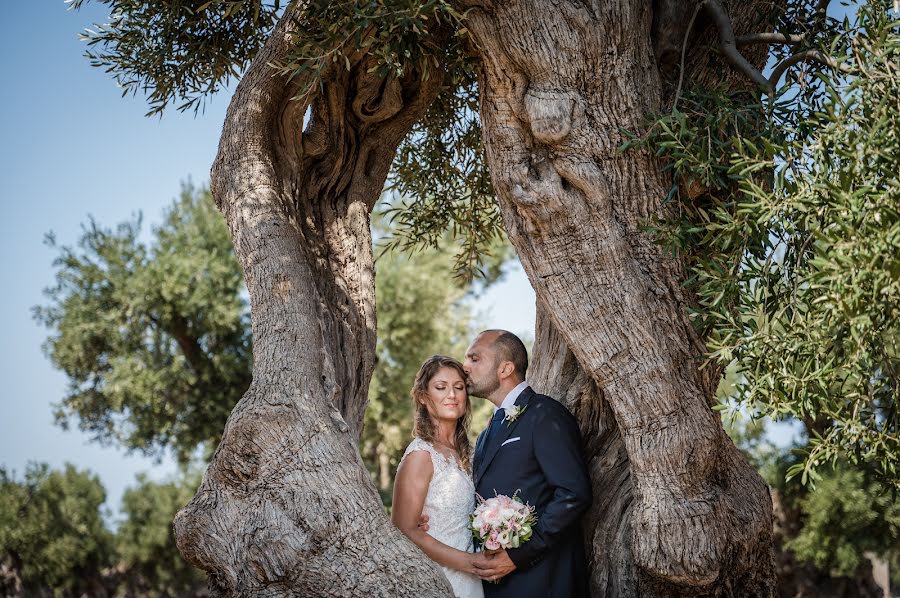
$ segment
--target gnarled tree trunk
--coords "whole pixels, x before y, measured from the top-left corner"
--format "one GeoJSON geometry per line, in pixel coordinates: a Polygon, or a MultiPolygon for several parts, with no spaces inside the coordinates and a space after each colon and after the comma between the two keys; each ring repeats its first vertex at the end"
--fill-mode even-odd
{"type": "Polygon", "coordinates": [[[326,75],[323,87],[298,100],[299,85],[274,76],[268,65],[288,55],[292,26],[291,7],[248,70],[231,101],[212,175],[212,192],[229,225],[251,298],[254,347],[253,382],[228,419],[221,443],[193,500],[176,516],[175,527],[179,549],[192,563],[208,572],[214,589],[228,596],[445,596],[450,589],[442,575],[385,517],[380,500],[360,458],[357,445],[374,359],[375,335],[374,277],[369,214],[380,194],[396,147],[436,94],[441,77],[382,80],[367,72],[371,65],[362,55],[353,60],[349,72],[341,61],[326,75]]]}
{"type": "Polygon", "coordinates": [[[710,405],[719,376],[698,368],[703,346],[687,317],[683,264],[665,253],[640,227],[659,212],[670,181],[653,155],[645,151],[619,152],[624,130],[638,131],[645,117],[663,109],[663,85],[652,47],[652,4],[630,1],[548,3],[525,0],[511,3],[479,3],[467,17],[481,63],[481,113],[487,157],[507,230],[537,295],[539,314],[535,369],[530,380],[541,390],[562,399],[581,420],[596,494],[587,529],[592,565],[591,589],[594,596],[771,595],[774,587],[770,497],[766,485],[733,445],[710,405]]]}

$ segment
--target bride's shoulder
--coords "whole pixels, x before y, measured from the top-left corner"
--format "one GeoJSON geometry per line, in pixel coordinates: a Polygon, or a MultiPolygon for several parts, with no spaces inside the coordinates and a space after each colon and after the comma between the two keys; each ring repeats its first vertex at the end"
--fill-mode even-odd
{"type": "MultiPolygon", "coordinates": [[[[431,444],[424,440],[417,437],[408,445],[398,465],[398,472],[403,471],[410,475],[410,470],[430,477],[433,471],[437,469],[439,460],[435,458],[437,452],[431,444]]],[[[415,473],[411,475],[419,475],[415,473]]]]}
{"type": "Polygon", "coordinates": [[[418,451],[426,452],[432,455],[436,454],[436,450],[432,444],[418,437],[415,437],[406,448],[403,456],[404,458],[411,453],[418,451]]]}

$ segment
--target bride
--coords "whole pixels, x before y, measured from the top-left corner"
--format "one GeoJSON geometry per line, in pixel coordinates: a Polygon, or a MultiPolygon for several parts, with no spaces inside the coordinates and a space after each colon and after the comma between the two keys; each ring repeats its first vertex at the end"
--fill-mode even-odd
{"type": "Polygon", "coordinates": [[[469,517],[475,506],[475,493],[470,471],[471,450],[467,435],[471,409],[462,365],[453,358],[437,355],[428,359],[417,373],[411,393],[415,406],[414,439],[407,448],[398,468],[394,485],[392,522],[430,558],[441,566],[457,598],[483,598],[482,581],[476,573],[472,534],[469,529],[469,517]],[[423,514],[428,516],[428,532],[417,526],[423,514]]]}

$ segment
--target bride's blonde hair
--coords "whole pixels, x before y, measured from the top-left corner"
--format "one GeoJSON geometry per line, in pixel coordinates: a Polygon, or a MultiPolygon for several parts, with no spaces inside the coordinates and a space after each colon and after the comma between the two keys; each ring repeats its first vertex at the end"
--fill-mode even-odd
{"type": "MultiPolygon", "coordinates": [[[[458,372],[464,382],[467,378],[461,362],[450,357],[439,355],[434,355],[424,362],[417,373],[410,395],[414,403],[415,414],[414,418],[413,435],[431,443],[434,441],[434,423],[430,417],[425,404],[428,394],[428,386],[432,378],[443,368],[452,369],[458,372]]],[[[468,392],[466,392],[465,407],[465,413],[457,420],[455,433],[456,449],[461,461],[465,466],[469,468],[471,449],[468,437],[468,432],[472,411],[468,392]]]]}

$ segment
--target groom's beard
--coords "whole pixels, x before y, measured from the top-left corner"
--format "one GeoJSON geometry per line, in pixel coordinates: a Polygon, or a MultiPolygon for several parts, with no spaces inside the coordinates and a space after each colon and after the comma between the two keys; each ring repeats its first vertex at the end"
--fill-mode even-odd
{"type": "Polygon", "coordinates": [[[470,395],[481,398],[486,399],[495,391],[500,387],[500,382],[497,376],[493,380],[483,381],[479,384],[470,379],[467,384],[467,389],[470,395]]]}

